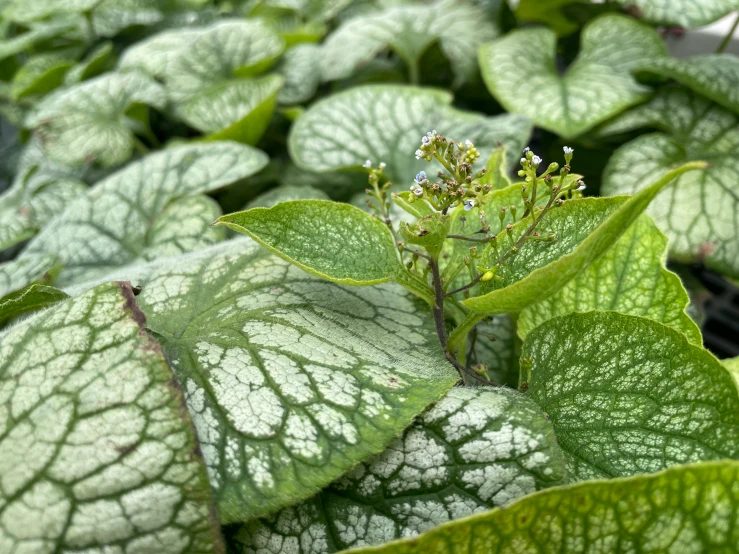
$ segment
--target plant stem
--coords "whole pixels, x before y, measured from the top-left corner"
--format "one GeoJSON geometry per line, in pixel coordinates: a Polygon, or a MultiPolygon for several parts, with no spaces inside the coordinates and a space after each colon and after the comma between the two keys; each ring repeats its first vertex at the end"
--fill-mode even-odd
{"type": "Polygon", "coordinates": [[[734,33],[739,25],[739,13],[738,13],[729,31],[722,41],[715,52],[719,54],[723,52],[728,45],[732,38],[734,33]]]}
{"type": "Polygon", "coordinates": [[[481,243],[488,242],[493,239],[490,237],[480,238],[476,238],[463,235],[449,234],[446,238],[466,241],[473,242],[477,242],[481,243]]]}
{"type": "Polygon", "coordinates": [[[445,354],[446,358],[459,373],[461,378],[466,381],[465,376],[469,376],[484,384],[494,384],[469,369],[458,361],[454,355],[447,348],[447,339],[446,326],[444,314],[444,297],[443,284],[441,280],[438,260],[432,259],[429,263],[432,275],[432,283],[435,297],[432,309],[437,335],[445,354]]]}
{"type": "Polygon", "coordinates": [[[410,82],[414,85],[418,85],[420,81],[420,74],[417,60],[408,60],[409,78],[410,82]]]}

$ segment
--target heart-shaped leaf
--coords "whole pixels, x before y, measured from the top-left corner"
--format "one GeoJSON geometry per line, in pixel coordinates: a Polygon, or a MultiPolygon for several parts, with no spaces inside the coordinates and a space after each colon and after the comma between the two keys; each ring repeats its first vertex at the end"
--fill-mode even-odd
{"type": "Polygon", "coordinates": [[[52,159],[71,166],[95,162],[103,166],[113,166],[125,162],[132,155],[135,141],[132,122],[126,120],[126,112],[135,105],[141,104],[163,109],[166,102],[165,90],[158,83],[137,72],[125,73],[108,73],[96,78],[58,91],[45,97],[27,117],[25,125],[37,135],[47,155],[52,159]]]}
{"type": "Polygon", "coordinates": [[[185,393],[207,463],[223,521],[239,521],[264,516],[284,506],[308,498],[366,457],[378,453],[431,403],[437,401],[459,378],[442,356],[426,306],[419,304],[397,285],[347,289],[312,277],[266,252],[250,240],[237,240],[203,251],[136,269],[118,271],[144,287],[138,300],[174,368],[185,393]]]}
{"type": "Polygon", "coordinates": [[[555,317],[571,313],[595,310],[612,310],[631,315],[637,315],[653,319],[684,333],[690,342],[701,346],[702,340],[699,328],[685,312],[690,299],[678,276],[664,268],[668,240],[656,227],[648,216],[642,215],[603,256],[555,294],[526,308],[518,319],[518,333],[523,339],[535,327],[555,317]]]}
{"type": "Polygon", "coordinates": [[[283,545],[280,551],[298,554],[328,553],[369,544],[380,544],[397,538],[419,534],[437,525],[494,507],[507,505],[521,496],[566,482],[564,458],[557,444],[550,424],[535,404],[518,393],[509,389],[454,388],[381,454],[355,467],[345,476],[311,500],[285,509],[265,519],[251,522],[240,527],[229,541],[235,553],[251,553],[275,544],[283,545]]]}
{"type": "Polygon", "coordinates": [[[649,21],[661,24],[689,28],[702,27],[725,16],[731,12],[739,9],[739,1],[735,0],[671,0],[667,2],[660,0],[617,0],[621,3],[638,9],[640,16],[649,21]]]}
{"type": "Polygon", "coordinates": [[[370,85],[357,87],[331,96],[314,104],[296,121],[291,130],[288,144],[291,156],[297,165],[305,169],[320,172],[360,169],[367,158],[376,164],[383,160],[388,165],[384,173],[397,184],[412,184],[413,176],[423,169],[431,174],[442,166],[431,166],[422,160],[414,160],[413,155],[425,133],[435,128],[454,140],[471,140],[482,153],[490,151],[500,143],[508,145],[511,166],[530,135],[531,124],[521,116],[507,115],[492,117],[461,111],[451,107],[452,96],[444,91],[399,85],[370,85]]]}
{"type": "Polygon", "coordinates": [[[280,104],[297,104],[309,101],[315,94],[321,80],[319,59],[320,47],[313,44],[299,44],[286,51],[278,70],[285,80],[284,85],[278,97],[280,104]]]}
{"type": "Polygon", "coordinates": [[[620,125],[621,130],[631,127],[651,126],[664,129],[665,133],[655,133],[641,136],[616,150],[604,171],[602,188],[605,194],[634,193],[655,176],[688,160],[704,159],[710,162],[707,168],[683,175],[658,196],[649,209],[649,213],[668,237],[671,257],[684,262],[702,261],[708,266],[733,277],[739,277],[739,170],[735,162],[739,154],[739,117],[683,89],[665,91],[648,104],[625,116],[627,125],[620,125]]]}
{"type": "Polygon", "coordinates": [[[508,507],[476,515],[435,528],[421,536],[393,542],[383,546],[351,550],[351,554],[414,554],[423,553],[464,554],[524,552],[558,553],[607,551],[612,552],[647,551],[656,553],[681,552],[730,552],[739,541],[739,534],[734,526],[725,524],[739,518],[739,496],[735,484],[739,476],[739,462],[726,461],[697,464],[673,468],[659,474],[607,481],[588,482],[562,488],[556,488],[526,497],[508,507]]]}
{"type": "Polygon", "coordinates": [[[74,15],[83,16],[87,19],[88,31],[94,33],[93,37],[112,37],[127,28],[136,25],[151,25],[161,22],[165,15],[163,9],[168,7],[166,2],[159,2],[153,3],[149,0],[11,0],[3,12],[3,17],[8,20],[20,23],[26,23],[48,19],[63,19],[74,15]]]}
{"type": "Polygon", "coordinates": [[[284,49],[284,41],[264,23],[258,20],[233,19],[221,21],[206,27],[163,32],[128,49],[121,58],[119,65],[120,70],[139,69],[163,81],[172,100],[179,104],[186,102],[193,96],[207,88],[231,79],[256,75],[270,67],[284,49]]]}
{"type": "Polygon", "coordinates": [[[213,513],[214,508],[205,467],[195,439],[192,421],[184,408],[184,400],[158,344],[143,329],[144,317],[137,307],[129,284],[105,284],[75,299],[62,302],[38,317],[27,320],[3,334],[0,349],[0,388],[3,392],[0,410],[0,512],[2,520],[1,549],[6,552],[158,551],[185,552],[223,553],[223,545],[213,513]]]}
{"type": "MultiPolygon", "coordinates": [[[[151,26],[164,21],[168,2],[153,2],[149,0],[99,0],[92,12],[91,23],[95,35],[103,37],[113,37],[127,28],[135,26],[151,26]]],[[[173,1],[170,6],[174,5],[173,1]]]]}
{"type": "Polygon", "coordinates": [[[182,106],[179,112],[186,123],[208,135],[207,140],[233,140],[248,144],[256,144],[266,128],[272,115],[283,80],[280,76],[270,75],[259,79],[243,79],[227,81],[209,87],[198,93],[182,106]]]}
{"type": "Polygon", "coordinates": [[[381,52],[389,48],[401,57],[409,69],[411,81],[417,85],[419,81],[419,61],[422,55],[437,40],[441,50],[450,61],[458,84],[470,79],[476,74],[475,59],[477,48],[497,35],[497,29],[485,12],[479,8],[461,2],[441,1],[431,5],[405,6],[391,7],[379,13],[352,18],[327,37],[321,49],[321,69],[324,80],[334,80],[350,77],[358,67],[372,60],[381,52]],[[474,33],[469,31],[474,26],[474,33]]]}
{"type": "Polygon", "coordinates": [[[19,259],[0,268],[0,278],[12,265],[30,256],[57,255],[64,267],[59,279],[59,284],[70,284],[105,274],[115,268],[148,258],[147,253],[161,252],[162,232],[168,237],[167,251],[172,253],[184,245],[203,247],[214,242],[212,232],[203,234],[205,218],[217,214],[211,201],[209,210],[202,214],[202,201],[198,201],[194,214],[188,215],[188,222],[180,222],[185,206],[193,207],[191,203],[180,200],[172,208],[171,201],[218,189],[253,174],[266,165],[267,157],[260,151],[231,142],[220,142],[176,147],[152,154],[111,175],[91,188],[88,192],[70,204],[55,220],[53,226],[47,227],[31,241],[19,259]],[[166,230],[167,225],[177,227],[176,234],[166,230]],[[181,231],[185,231],[181,237],[175,236],[181,231]]]}
{"type": "Polygon", "coordinates": [[[709,352],[688,342],[682,333],[649,319],[610,312],[595,311],[583,314],[572,314],[547,321],[528,334],[523,346],[522,363],[525,367],[521,379],[528,382],[528,393],[550,417],[559,443],[567,456],[569,473],[577,479],[625,476],[664,469],[673,465],[739,456],[739,394],[733,378],[709,352]]]}
{"type": "MultiPolygon", "coordinates": [[[[568,201],[563,205],[548,212],[540,225],[542,230],[554,233],[554,242],[536,241],[524,241],[513,256],[496,266],[496,279],[480,284],[478,296],[467,299],[463,303],[476,312],[489,314],[519,312],[534,302],[549,297],[578,275],[607,251],[646,208],[654,197],[676,176],[706,164],[697,163],[684,165],[669,172],[630,198],[586,198],[568,201]]],[[[524,235],[531,223],[528,218],[513,225],[510,239],[505,231],[482,254],[478,267],[493,268],[500,252],[505,252],[524,235]]]]}
{"type": "Polygon", "coordinates": [[[271,208],[257,208],[223,216],[216,221],[235,231],[249,235],[271,251],[308,272],[337,283],[352,285],[370,285],[380,283],[396,278],[405,272],[392,235],[387,226],[378,219],[351,205],[324,200],[298,200],[280,203],[271,208]]]}
{"type": "Polygon", "coordinates": [[[720,104],[735,113],[739,113],[739,59],[736,55],[720,54],[697,56],[684,59],[668,58],[656,59],[647,64],[636,68],[639,72],[647,72],[657,74],[677,81],[696,92],[720,104]]]}
{"type": "Polygon", "coordinates": [[[567,138],[575,137],[627,108],[648,98],[649,89],[636,83],[629,71],[644,61],[666,56],[666,49],[659,35],[653,30],[627,17],[610,14],[595,19],[583,29],[579,56],[562,76],[558,73],[555,64],[556,35],[547,28],[534,28],[515,31],[480,48],[480,64],[485,82],[491,92],[508,111],[525,115],[537,125],[567,138]]]}

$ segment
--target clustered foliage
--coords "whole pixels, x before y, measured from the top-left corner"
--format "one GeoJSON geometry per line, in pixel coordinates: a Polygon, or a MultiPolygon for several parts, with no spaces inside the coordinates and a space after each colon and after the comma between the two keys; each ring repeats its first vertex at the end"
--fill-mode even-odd
{"type": "Polygon", "coordinates": [[[500,0],[159,0],[0,0],[1,167],[7,183],[0,206],[0,553],[140,553],[320,554],[329,552],[476,554],[519,552],[735,552],[739,543],[739,359],[719,360],[703,347],[702,331],[686,312],[690,298],[674,269],[697,263],[739,280],[739,60],[727,53],[672,59],[663,38],[677,27],[701,27],[739,8],[736,0],[619,0],[603,3],[521,0],[514,9],[500,0]]]}

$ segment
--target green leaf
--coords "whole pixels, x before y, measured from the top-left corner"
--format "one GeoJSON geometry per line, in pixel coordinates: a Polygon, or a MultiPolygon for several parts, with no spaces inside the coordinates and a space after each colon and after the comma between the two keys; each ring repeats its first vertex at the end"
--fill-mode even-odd
{"type": "Polygon", "coordinates": [[[493,150],[486,162],[485,169],[489,172],[477,180],[482,184],[489,184],[495,190],[500,190],[505,189],[511,185],[509,177],[509,172],[506,163],[506,148],[503,144],[493,150]]]}
{"type": "Polygon", "coordinates": [[[648,216],[642,215],[603,256],[555,294],[544,300],[531,305],[522,312],[518,320],[518,333],[523,339],[535,327],[555,317],[575,312],[585,312],[593,310],[613,310],[626,314],[647,317],[684,333],[690,342],[702,346],[702,337],[698,327],[685,311],[690,299],[678,276],[664,268],[668,240],[656,227],[648,216]]]}
{"type": "Polygon", "coordinates": [[[10,39],[0,40],[0,61],[28,50],[36,44],[45,40],[59,36],[72,29],[73,25],[68,21],[60,21],[41,24],[35,26],[31,26],[29,30],[10,39]]]}
{"type": "Polygon", "coordinates": [[[733,11],[739,10],[739,0],[671,0],[667,3],[663,0],[618,0],[623,4],[634,7],[639,10],[640,16],[649,21],[660,24],[678,26],[688,28],[702,27],[719,19],[733,11]]]}
{"type": "Polygon", "coordinates": [[[245,209],[249,209],[257,207],[270,208],[281,202],[312,199],[317,200],[328,200],[328,196],[325,192],[310,186],[285,185],[281,185],[259,196],[250,202],[245,209]]]}
{"type": "Polygon", "coordinates": [[[528,22],[539,22],[544,24],[556,32],[558,36],[565,36],[575,32],[579,29],[581,23],[570,17],[562,11],[565,7],[578,1],[579,0],[521,0],[515,8],[515,16],[517,20],[528,22]]]}
{"type": "Polygon", "coordinates": [[[648,125],[663,129],[665,133],[654,133],[641,136],[616,150],[604,171],[602,188],[604,194],[619,194],[636,192],[657,175],[688,160],[705,159],[710,164],[707,168],[681,176],[654,200],[648,212],[669,239],[671,258],[688,263],[702,261],[709,267],[733,277],[739,277],[739,173],[735,161],[739,153],[739,117],[709,102],[682,89],[666,91],[628,117],[639,126],[648,125]]]}
{"type": "Polygon", "coordinates": [[[399,230],[401,236],[406,243],[420,246],[425,250],[433,257],[437,258],[443,246],[450,229],[451,223],[451,216],[437,213],[424,216],[411,225],[401,221],[399,230]]]}
{"type": "Polygon", "coordinates": [[[27,96],[44,95],[61,85],[67,72],[74,64],[74,53],[68,50],[39,54],[29,59],[19,70],[13,78],[10,91],[11,98],[16,101],[27,96]]]}
{"type": "Polygon", "coordinates": [[[25,124],[40,140],[50,159],[69,165],[76,165],[95,162],[103,166],[113,166],[123,163],[131,157],[134,147],[133,124],[125,118],[126,112],[135,105],[142,104],[164,109],[166,101],[164,89],[157,83],[141,74],[133,73],[109,73],[88,81],[58,91],[44,98],[29,115],[25,124]]]}
{"type": "MultiPolygon", "coordinates": [[[[496,273],[497,278],[480,285],[480,295],[464,301],[465,305],[477,312],[489,314],[519,312],[531,304],[555,293],[594,262],[611,247],[646,208],[654,197],[673,179],[685,172],[703,166],[699,161],[670,171],[630,198],[587,198],[567,201],[563,206],[553,208],[540,224],[540,231],[555,232],[554,242],[536,241],[524,241],[517,253],[498,266],[496,273]]],[[[488,246],[477,266],[490,269],[498,258],[494,248],[488,246]]],[[[530,217],[513,226],[511,233],[514,242],[518,240],[530,226],[530,217]]],[[[511,242],[504,231],[496,240],[498,252],[506,252],[511,242]]]]}
{"type": "Polygon", "coordinates": [[[178,198],[169,203],[151,222],[146,238],[147,245],[140,253],[141,259],[152,260],[177,256],[184,252],[189,252],[201,249],[219,242],[225,239],[225,229],[213,227],[211,223],[222,214],[219,204],[210,197],[203,195],[195,195],[178,198]]]}
{"type": "Polygon", "coordinates": [[[250,240],[240,239],[182,257],[118,272],[144,287],[138,299],[186,394],[224,522],[241,521],[267,514],[313,495],[366,457],[381,452],[427,405],[438,400],[459,378],[442,355],[426,308],[394,284],[351,290],[315,278],[267,253],[250,240]]]}
{"type": "MultiPolygon", "coordinates": [[[[655,59],[644,65],[636,68],[637,71],[657,74],[675,80],[696,92],[714,101],[735,113],[739,113],[739,59],[736,55],[722,54],[711,54],[713,55],[696,56],[684,59],[669,58],[655,59]]],[[[739,10],[739,1],[736,6],[739,10]]]]}
{"type": "Polygon", "coordinates": [[[150,26],[163,22],[165,15],[161,8],[165,8],[166,2],[153,2],[149,0],[99,0],[92,12],[92,27],[96,36],[107,37],[113,37],[127,28],[137,26],[150,26]]]}
{"type": "Polygon", "coordinates": [[[524,495],[566,482],[564,458],[557,444],[551,426],[537,406],[520,394],[508,389],[454,388],[380,455],[360,464],[316,497],[304,503],[289,507],[266,519],[253,521],[240,527],[229,541],[235,553],[259,552],[270,545],[281,545],[279,552],[302,554],[326,553],[371,544],[379,544],[398,538],[417,534],[448,521],[507,504],[524,495]]]}
{"type": "MultiPolygon", "coordinates": [[[[701,27],[719,19],[732,12],[739,9],[739,0],[615,0],[632,11],[635,16],[655,24],[688,28],[701,27]]],[[[567,6],[586,3],[579,0],[521,0],[515,12],[517,18],[521,20],[542,22],[558,31],[561,36],[577,31],[579,24],[578,19],[570,15],[576,10],[585,6],[572,6],[572,10],[562,10],[567,6]]]]}
{"type": "Polygon", "coordinates": [[[357,285],[370,285],[384,282],[392,279],[404,271],[391,233],[385,224],[356,207],[346,204],[323,200],[298,200],[279,203],[271,208],[257,208],[223,216],[216,221],[233,230],[250,236],[271,251],[309,273],[340,284],[357,285]]]}
{"type": "Polygon", "coordinates": [[[26,255],[0,265],[0,298],[23,288],[32,283],[48,284],[54,281],[61,268],[58,257],[53,254],[38,254],[36,255],[26,255]]]}
{"type": "Polygon", "coordinates": [[[63,211],[67,205],[86,192],[88,187],[80,181],[68,178],[50,179],[41,175],[30,175],[15,182],[13,186],[0,197],[0,251],[32,237],[54,217],[63,211]]]}
{"type": "MultiPolygon", "coordinates": [[[[482,205],[475,206],[470,211],[466,211],[463,206],[459,206],[451,212],[452,221],[450,234],[457,235],[468,235],[478,230],[480,225],[475,226],[475,222],[479,220],[481,211],[487,214],[488,222],[493,224],[493,228],[515,223],[512,213],[511,207],[515,205],[519,220],[526,208],[523,203],[522,188],[523,182],[519,182],[501,189],[494,190],[484,196],[482,205]],[[506,209],[502,223],[498,219],[502,207],[506,209]]],[[[476,246],[479,253],[483,251],[484,246],[461,240],[448,240],[444,247],[445,256],[440,259],[440,264],[442,268],[442,280],[447,283],[446,290],[453,290],[467,284],[472,279],[464,263],[464,258],[470,255],[470,246],[476,246]]],[[[502,173],[500,177],[491,177],[501,185],[509,181],[502,173]]],[[[580,175],[570,175],[565,182],[566,186],[573,179],[578,180],[580,175]]],[[[500,149],[496,149],[491,157],[502,155],[500,149]]],[[[543,206],[547,201],[543,198],[536,204],[543,206]]],[[[500,166],[496,172],[495,168],[484,177],[501,170],[500,166]]],[[[427,203],[414,202],[413,206],[424,205],[427,203]]]]}
{"type": "Polygon", "coordinates": [[[108,68],[115,56],[112,43],[110,42],[105,42],[90,52],[84,59],[69,70],[65,76],[64,83],[70,85],[92,78],[103,72],[108,68]]]}
{"type": "Polygon", "coordinates": [[[256,144],[267,127],[272,115],[283,80],[279,75],[269,75],[258,79],[244,79],[228,81],[216,84],[198,93],[179,110],[184,121],[196,129],[207,134],[207,140],[233,140],[248,144],[256,144]]]}
{"type": "Polygon", "coordinates": [[[658,474],[600,482],[590,482],[544,491],[524,498],[508,507],[476,515],[435,528],[419,537],[413,537],[381,546],[351,550],[352,554],[407,554],[426,553],[453,554],[508,553],[632,552],[646,551],[657,554],[676,552],[731,552],[739,541],[736,527],[730,524],[739,516],[739,496],[735,484],[739,476],[739,463],[724,461],[677,467],[658,474]]]}
{"type": "Polygon", "coordinates": [[[193,96],[207,88],[235,78],[257,75],[271,66],[284,49],[284,40],[264,23],[258,20],[247,20],[232,19],[221,21],[207,27],[165,31],[128,49],[123,55],[118,66],[122,70],[138,69],[163,81],[170,97],[176,103],[185,103],[193,96]]]}
{"type": "Polygon", "coordinates": [[[288,145],[292,160],[301,168],[317,172],[332,172],[346,170],[358,170],[367,158],[375,163],[386,162],[385,176],[407,189],[416,174],[423,169],[431,176],[442,166],[428,164],[422,160],[415,160],[413,154],[420,145],[421,137],[430,130],[436,129],[454,140],[471,140],[482,153],[490,151],[500,143],[507,144],[511,166],[531,133],[530,123],[520,116],[508,115],[489,117],[456,109],[450,106],[453,97],[448,93],[438,90],[399,85],[368,85],[353,88],[316,102],[295,123],[291,129],[288,145]]]}
{"type": "Polygon", "coordinates": [[[3,12],[3,17],[10,21],[25,23],[63,14],[90,12],[100,0],[12,0],[5,3],[6,6],[3,12]]]}
{"type": "MultiPolygon", "coordinates": [[[[14,22],[25,23],[46,19],[62,19],[66,16],[77,15],[87,17],[94,36],[112,37],[127,28],[136,25],[151,25],[161,22],[164,18],[164,13],[149,0],[10,0],[3,13],[4,18],[14,22]]],[[[165,4],[163,1],[154,4],[165,4]]]]}
{"type": "MultiPolygon", "coordinates": [[[[206,219],[217,214],[217,208],[212,201],[206,201],[210,208],[203,214],[203,200],[180,200],[173,206],[173,200],[213,191],[253,174],[266,165],[268,158],[260,151],[231,142],[222,142],[174,147],[150,155],[129,165],[96,184],[85,194],[73,202],[54,220],[53,225],[45,227],[30,243],[18,260],[41,254],[58,256],[64,268],[59,278],[59,284],[69,284],[103,275],[115,268],[147,259],[163,251],[179,253],[180,248],[197,245],[201,247],[223,236],[217,231],[204,232],[206,219]]],[[[0,268],[0,279],[4,273],[0,268]]]]}
{"type": "Polygon", "coordinates": [[[315,95],[321,79],[320,70],[320,46],[312,44],[299,44],[286,51],[278,71],[285,78],[285,83],[278,97],[280,103],[289,105],[307,102],[315,95]]]}
{"type": "Polygon", "coordinates": [[[69,297],[65,292],[50,286],[35,283],[0,298],[0,325],[8,320],[24,314],[46,308],[69,297]]]}
{"type": "Polygon", "coordinates": [[[418,66],[421,56],[433,43],[438,42],[443,53],[450,61],[455,74],[455,84],[459,85],[476,75],[475,56],[478,46],[496,37],[498,31],[484,11],[468,4],[450,1],[443,1],[430,5],[416,5],[392,7],[376,14],[355,17],[342,25],[326,39],[321,48],[321,69],[324,80],[335,80],[350,77],[358,67],[374,59],[380,53],[388,48],[398,54],[408,66],[411,80],[415,85],[419,82],[418,66]],[[474,26],[474,33],[469,31],[474,26]]]}
{"type": "Polygon", "coordinates": [[[703,348],[690,344],[682,333],[649,319],[610,312],[595,311],[583,314],[572,314],[547,321],[528,334],[523,346],[522,363],[529,367],[528,375],[522,375],[522,380],[528,381],[528,394],[550,417],[559,443],[567,457],[570,476],[579,479],[625,476],[637,473],[658,471],[673,465],[739,456],[739,393],[732,377],[716,358],[703,348]]]}
{"type": "Polygon", "coordinates": [[[27,320],[3,334],[0,350],[0,389],[4,390],[0,416],[0,507],[3,526],[0,547],[4,552],[138,551],[223,553],[223,545],[213,513],[212,497],[191,421],[184,409],[182,391],[176,386],[159,345],[144,331],[144,317],[137,307],[129,284],[105,284],[75,299],[57,304],[41,316],[27,320]]]}
{"type": "Polygon", "coordinates": [[[734,357],[736,358],[726,359],[722,360],[722,365],[727,369],[734,379],[739,387],[739,357],[734,357]]]}
{"type": "Polygon", "coordinates": [[[536,125],[552,131],[565,138],[573,138],[629,107],[648,98],[649,89],[636,83],[629,72],[644,61],[666,56],[666,49],[659,35],[652,29],[621,15],[610,14],[599,17],[585,26],[582,34],[580,54],[561,77],[555,66],[556,35],[547,28],[534,28],[515,31],[502,38],[480,48],[480,64],[486,85],[499,102],[510,112],[520,113],[531,119],[536,125]]]}
{"type": "Polygon", "coordinates": [[[81,181],[82,171],[53,163],[46,158],[39,143],[32,140],[25,146],[12,170],[15,175],[10,187],[0,196],[0,251],[32,237],[55,216],[62,211],[69,202],[87,190],[87,186],[81,181]]]}

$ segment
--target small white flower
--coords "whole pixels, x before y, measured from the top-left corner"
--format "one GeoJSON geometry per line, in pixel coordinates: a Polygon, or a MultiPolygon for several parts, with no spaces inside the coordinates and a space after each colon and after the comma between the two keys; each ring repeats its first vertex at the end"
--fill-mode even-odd
{"type": "Polygon", "coordinates": [[[523,153],[526,154],[529,150],[530,152],[530,147],[526,147],[523,149],[523,153]]]}
{"type": "Polygon", "coordinates": [[[415,178],[415,182],[420,185],[421,185],[428,182],[428,180],[425,172],[424,171],[420,171],[416,176],[415,178]]]}
{"type": "Polygon", "coordinates": [[[424,154],[422,150],[418,149],[417,149],[415,153],[416,159],[420,159],[424,157],[424,154]]]}
{"type": "Polygon", "coordinates": [[[368,168],[368,169],[372,167],[372,163],[371,160],[367,159],[364,163],[363,166],[364,168],[368,168]]]}
{"type": "Polygon", "coordinates": [[[523,157],[520,159],[520,163],[523,165],[525,165],[527,163],[527,159],[523,157]]]}
{"type": "Polygon", "coordinates": [[[435,130],[433,130],[427,133],[428,138],[429,137],[432,137],[436,135],[437,133],[437,131],[435,130]]]}
{"type": "Polygon", "coordinates": [[[531,162],[533,166],[534,167],[538,167],[542,161],[542,159],[538,156],[534,155],[532,158],[531,162]]]}
{"type": "Polygon", "coordinates": [[[413,184],[410,188],[411,192],[417,196],[419,197],[423,195],[423,188],[417,184],[413,184]]]}
{"type": "Polygon", "coordinates": [[[474,207],[475,203],[474,199],[465,199],[464,202],[464,210],[467,211],[471,210],[474,207]]]}
{"type": "Polygon", "coordinates": [[[574,149],[570,147],[566,146],[564,146],[563,149],[565,155],[571,155],[574,151],[574,149]]]}
{"type": "Polygon", "coordinates": [[[386,163],[384,162],[380,162],[379,167],[380,169],[384,169],[386,167],[386,163]]]}
{"type": "Polygon", "coordinates": [[[468,149],[469,148],[473,147],[473,143],[468,139],[465,141],[465,145],[468,149]]]}
{"type": "Polygon", "coordinates": [[[585,183],[580,181],[580,183],[578,187],[574,190],[581,191],[587,189],[585,183]]]}
{"type": "Polygon", "coordinates": [[[426,136],[422,137],[422,144],[425,146],[427,146],[431,144],[431,139],[429,136],[426,136]]]}

